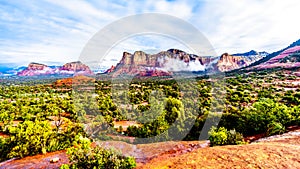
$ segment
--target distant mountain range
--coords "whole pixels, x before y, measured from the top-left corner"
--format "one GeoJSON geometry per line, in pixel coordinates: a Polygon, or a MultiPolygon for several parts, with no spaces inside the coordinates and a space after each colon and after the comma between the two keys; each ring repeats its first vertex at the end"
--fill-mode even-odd
{"type": "Polygon", "coordinates": [[[244,53],[232,54],[232,56],[242,56],[249,57],[253,56],[258,55],[266,56],[270,54],[266,52],[258,52],[254,50],[251,50],[251,51],[244,53]]]}
{"type": "Polygon", "coordinates": [[[129,75],[148,76],[161,76],[172,75],[173,72],[189,71],[190,72],[203,72],[203,73],[212,71],[225,72],[242,69],[247,70],[259,70],[279,67],[288,68],[300,67],[300,39],[282,50],[269,54],[266,52],[258,52],[253,50],[243,53],[231,54],[225,53],[220,56],[198,56],[194,54],[189,54],[178,49],[170,49],[166,51],[162,51],[156,54],[148,54],[142,51],[137,51],[132,54],[124,51],[122,58],[117,65],[112,65],[108,70],[92,70],[86,65],[80,62],[81,61],[67,63],[61,66],[48,66],[44,64],[36,63],[31,63],[26,67],[16,67],[1,65],[0,63],[0,76],[10,76],[14,75],[21,76],[62,75],[92,75],[102,73],[111,74],[115,76],[129,75]]]}

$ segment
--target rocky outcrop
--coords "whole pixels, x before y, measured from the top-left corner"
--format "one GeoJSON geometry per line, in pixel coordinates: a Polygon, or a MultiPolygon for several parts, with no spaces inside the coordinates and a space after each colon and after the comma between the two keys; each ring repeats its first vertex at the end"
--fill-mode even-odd
{"type": "Polygon", "coordinates": [[[67,63],[60,67],[50,67],[44,64],[36,63],[31,63],[28,65],[29,66],[16,74],[19,76],[31,76],[50,75],[92,75],[93,73],[88,66],[78,61],[79,62],[75,62],[67,63]]]}
{"type": "Polygon", "coordinates": [[[54,86],[57,87],[68,87],[85,84],[94,84],[95,80],[94,78],[89,77],[81,75],[79,75],[74,77],[68,78],[60,79],[53,83],[54,86]]]}
{"type": "Polygon", "coordinates": [[[113,64],[109,69],[104,72],[105,74],[113,72],[115,70],[115,66],[113,64]]]}

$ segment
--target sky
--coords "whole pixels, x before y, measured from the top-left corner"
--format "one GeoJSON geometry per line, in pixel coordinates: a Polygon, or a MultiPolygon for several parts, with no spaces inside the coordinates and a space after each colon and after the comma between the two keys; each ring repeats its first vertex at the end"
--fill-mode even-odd
{"type": "MultiPolygon", "coordinates": [[[[26,65],[31,62],[37,62],[51,65],[55,65],[78,60],[81,52],[89,40],[99,31],[106,26],[116,21],[125,17],[137,14],[150,13],[167,14],[182,19],[196,27],[209,41],[213,47],[217,55],[227,52],[230,53],[237,53],[246,52],[251,50],[273,52],[282,49],[300,38],[300,22],[297,20],[300,15],[300,1],[296,0],[225,0],[144,0],[146,1],[138,0],[134,1],[122,0],[115,1],[109,0],[37,0],[0,0],[0,64],[26,65]]],[[[109,52],[105,58],[105,64],[101,66],[107,67],[118,62],[122,56],[123,51],[132,52],[142,50],[151,53],[172,48],[177,48],[189,51],[181,42],[162,36],[137,35],[137,36],[121,41],[109,52]]]]}

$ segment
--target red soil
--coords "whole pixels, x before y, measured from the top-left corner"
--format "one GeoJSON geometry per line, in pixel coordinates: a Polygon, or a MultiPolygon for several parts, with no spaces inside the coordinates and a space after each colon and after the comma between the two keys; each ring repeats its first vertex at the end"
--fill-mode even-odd
{"type": "MultiPolygon", "coordinates": [[[[179,142],[168,142],[134,145],[118,141],[108,141],[99,143],[100,146],[109,147],[115,147],[120,150],[126,155],[130,155],[136,157],[138,163],[137,168],[184,168],[182,169],[191,168],[223,168],[289,168],[300,168],[300,130],[295,127],[289,129],[295,131],[265,139],[260,139],[258,143],[252,143],[247,145],[233,146],[229,146],[207,147],[207,143],[198,141],[188,142],[181,141],[179,142]]],[[[48,153],[45,155],[38,155],[21,159],[0,163],[0,169],[12,169],[23,168],[27,169],[32,168],[57,168],[61,165],[69,162],[65,151],[57,151],[59,152],[48,153]],[[50,163],[50,160],[58,156],[60,159],[58,163],[50,163]]],[[[257,138],[262,137],[258,135],[254,137],[257,138]]]]}
{"type": "Polygon", "coordinates": [[[268,169],[273,168],[300,168],[300,159],[299,155],[300,151],[300,130],[272,138],[264,140],[258,143],[254,143],[246,145],[234,146],[223,146],[208,148],[198,149],[189,153],[184,154],[174,157],[169,156],[171,155],[164,155],[152,160],[145,165],[142,165],[137,168],[145,169],[149,168],[153,169],[158,168],[178,168],[182,169],[191,168],[212,168],[216,169],[233,168],[264,168],[268,169]]]}
{"type": "Polygon", "coordinates": [[[26,157],[22,159],[19,159],[0,163],[0,169],[45,169],[57,169],[63,164],[69,163],[69,161],[66,155],[66,152],[64,151],[58,151],[56,152],[55,152],[26,157]],[[60,159],[57,163],[50,163],[50,160],[57,157],[60,159]]]}

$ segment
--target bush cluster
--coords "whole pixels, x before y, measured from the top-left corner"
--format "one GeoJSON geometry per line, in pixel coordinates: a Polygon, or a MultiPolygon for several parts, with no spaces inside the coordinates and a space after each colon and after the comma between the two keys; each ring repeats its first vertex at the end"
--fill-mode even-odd
{"type": "Polygon", "coordinates": [[[136,167],[136,163],[134,158],[132,157],[127,157],[123,156],[119,153],[111,149],[105,149],[98,146],[97,146],[93,148],[92,149],[90,140],[87,138],[80,137],[74,147],[68,148],[67,151],[71,164],[64,164],[59,168],[62,169],[116,169],[114,168],[123,169],[128,169],[136,167]]]}
{"type": "Polygon", "coordinates": [[[7,133],[11,136],[7,138],[0,137],[0,162],[11,158],[18,157],[23,157],[36,154],[49,152],[66,149],[71,146],[74,141],[77,134],[83,133],[83,130],[79,124],[79,126],[73,125],[68,126],[65,130],[67,131],[58,132],[54,129],[52,129],[48,121],[25,121],[20,123],[16,126],[11,125],[7,126],[7,133]]]}
{"type": "Polygon", "coordinates": [[[243,135],[239,133],[234,130],[229,130],[229,132],[226,128],[222,127],[221,127],[217,129],[216,127],[212,127],[212,128],[209,133],[210,146],[223,145],[234,145],[245,144],[243,137],[243,135]]]}

